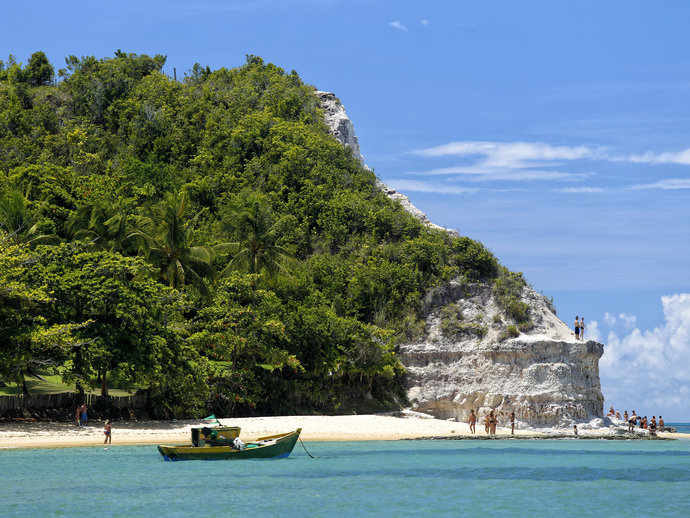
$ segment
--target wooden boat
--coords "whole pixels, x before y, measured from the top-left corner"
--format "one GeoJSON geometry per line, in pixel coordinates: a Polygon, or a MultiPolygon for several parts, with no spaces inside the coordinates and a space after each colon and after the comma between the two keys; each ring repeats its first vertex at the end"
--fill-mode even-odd
{"type": "Polygon", "coordinates": [[[192,428],[192,445],[159,445],[158,449],[165,461],[194,460],[234,460],[264,458],[281,458],[288,457],[292,451],[301,433],[301,427],[292,432],[263,437],[239,447],[235,443],[235,438],[238,438],[240,428],[236,427],[218,427],[213,429],[205,428],[192,428]],[[236,430],[237,434],[232,439],[228,438],[236,430]]]}

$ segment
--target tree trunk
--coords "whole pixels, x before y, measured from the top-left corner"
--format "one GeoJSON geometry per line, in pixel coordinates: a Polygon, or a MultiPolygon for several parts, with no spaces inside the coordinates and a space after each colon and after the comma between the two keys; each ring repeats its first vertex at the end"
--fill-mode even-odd
{"type": "Polygon", "coordinates": [[[101,396],[105,397],[108,395],[106,379],[106,375],[107,375],[105,370],[104,369],[101,373],[101,396]]]}
{"type": "Polygon", "coordinates": [[[20,375],[21,377],[22,393],[24,396],[28,396],[29,394],[28,387],[26,386],[26,382],[24,372],[22,371],[20,375]]]}

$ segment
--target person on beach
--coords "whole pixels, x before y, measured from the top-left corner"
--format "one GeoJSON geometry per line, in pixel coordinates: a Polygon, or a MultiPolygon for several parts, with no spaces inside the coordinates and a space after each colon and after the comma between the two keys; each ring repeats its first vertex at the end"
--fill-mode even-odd
{"type": "Polygon", "coordinates": [[[77,405],[76,410],[75,416],[76,420],[76,424],[77,426],[81,426],[81,405],[77,405]]]}
{"type": "Polygon", "coordinates": [[[111,436],[112,422],[111,420],[107,420],[104,427],[104,433],[105,435],[104,444],[111,444],[112,437],[111,436]]]}
{"type": "Polygon", "coordinates": [[[658,423],[659,427],[659,431],[663,432],[665,429],[664,421],[661,415],[660,415],[658,423]]]}
{"type": "Polygon", "coordinates": [[[510,415],[511,434],[512,435],[514,435],[515,423],[515,414],[513,410],[510,415]]]}
{"type": "Polygon", "coordinates": [[[616,411],[615,415],[616,419],[621,419],[621,416],[619,411],[616,411]]]}
{"type": "Polygon", "coordinates": [[[490,429],[489,416],[487,415],[485,415],[484,419],[485,431],[487,435],[490,433],[490,429]]]}
{"type": "Polygon", "coordinates": [[[583,316],[580,320],[580,340],[584,340],[584,332],[586,328],[584,320],[584,318],[583,316]]]}
{"type": "Polygon", "coordinates": [[[656,436],[657,425],[656,418],[657,417],[653,416],[649,424],[649,431],[651,436],[656,436]]]}
{"type": "Polygon", "coordinates": [[[496,417],[494,414],[493,410],[492,410],[489,415],[489,423],[490,435],[495,435],[496,433],[496,428],[497,422],[496,417]]]}
{"type": "Polygon", "coordinates": [[[607,414],[607,418],[608,417],[614,416],[615,412],[612,406],[610,406],[610,408],[607,414]]]}
{"type": "Polygon", "coordinates": [[[635,412],[635,410],[633,410],[629,420],[628,421],[628,432],[631,433],[634,431],[634,427],[636,426],[638,417],[637,416],[635,412]]]}
{"type": "Polygon", "coordinates": [[[640,423],[640,427],[646,429],[648,428],[648,421],[647,416],[644,416],[640,423]]]}
{"type": "Polygon", "coordinates": [[[628,420],[628,415],[627,410],[625,410],[623,415],[623,419],[627,424],[628,420]]]}
{"type": "Polygon", "coordinates": [[[574,425],[573,431],[575,436],[578,436],[578,432],[577,425],[574,425]]]}
{"type": "Polygon", "coordinates": [[[579,317],[580,316],[576,316],[574,324],[575,336],[576,340],[579,340],[580,336],[579,317]]]}
{"type": "Polygon", "coordinates": [[[81,426],[86,427],[87,425],[88,418],[87,416],[87,412],[88,408],[85,402],[84,402],[81,407],[81,426]]]}
{"type": "Polygon", "coordinates": [[[469,419],[469,423],[470,431],[473,435],[476,431],[475,429],[476,421],[477,417],[472,408],[470,414],[469,419]]]}

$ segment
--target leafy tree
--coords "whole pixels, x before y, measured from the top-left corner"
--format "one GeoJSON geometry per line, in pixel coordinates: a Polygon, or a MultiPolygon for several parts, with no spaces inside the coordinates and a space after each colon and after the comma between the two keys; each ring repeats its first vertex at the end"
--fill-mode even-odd
{"type": "Polygon", "coordinates": [[[35,245],[43,243],[53,243],[58,241],[56,235],[45,235],[40,233],[36,215],[29,209],[28,205],[27,196],[29,189],[11,188],[0,194],[0,227],[7,233],[9,238],[18,243],[26,243],[30,245],[35,245]]]}
{"type": "Polygon", "coordinates": [[[146,208],[146,215],[138,220],[139,230],[135,233],[149,262],[159,269],[161,279],[171,286],[179,288],[190,282],[208,297],[209,293],[204,277],[212,276],[212,250],[207,246],[195,245],[194,228],[201,213],[187,219],[189,199],[185,193],[174,194],[170,193],[157,205],[151,205],[146,208]]]}
{"type": "Polygon", "coordinates": [[[213,380],[211,404],[213,410],[222,415],[233,415],[239,407],[244,412],[252,412],[257,405],[266,407],[275,397],[267,387],[267,379],[278,374],[284,369],[294,372],[303,371],[298,359],[285,350],[285,329],[280,319],[280,302],[273,292],[255,289],[255,275],[244,275],[234,272],[217,283],[212,302],[200,310],[195,325],[196,331],[191,338],[208,357],[218,362],[218,368],[213,380]]]}
{"type": "Polygon", "coordinates": [[[276,244],[279,238],[277,231],[282,225],[282,220],[275,221],[266,197],[253,193],[245,193],[238,198],[234,204],[229,205],[223,220],[224,227],[234,241],[226,247],[235,255],[221,274],[226,275],[232,268],[252,274],[265,274],[269,279],[280,273],[287,273],[287,267],[289,260],[289,255],[286,249],[276,244]]]}
{"type": "Polygon", "coordinates": [[[29,84],[34,87],[50,84],[52,82],[54,75],[54,70],[44,52],[39,51],[32,54],[25,69],[25,76],[29,84]]]}
{"type": "Polygon", "coordinates": [[[81,207],[73,213],[67,224],[67,233],[72,239],[86,240],[94,244],[98,249],[113,252],[126,253],[135,248],[137,235],[128,215],[119,205],[116,201],[107,199],[102,202],[94,201],[81,207]]]}
{"type": "Polygon", "coordinates": [[[178,325],[180,294],[173,289],[162,286],[149,277],[147,265],[140,258],[128,258],[115,253],[89,250],[85,244],[67,243],[59,246],[39,248],[38,263],[32,268],[31,277],[34,281],[43,283],[53,295],[51,306],[54,321],[74,323],[90,322],[77,333],[82,342],[72,350],[70,368],[65,374],[66,379],[89,385],[98,379],[103,394],[107,394],[107,378],[109,373],[127,386],[159,381],[167,369],[174,366],[177,361],[170,345],[179,342],[174,330],[178,325]]]}
{"type": "Polygon", "coordinates": [[[61,323],[50,325],[46,317],[46,306],[53,300],[45,286],[29,282],[26,277],[28,268],[36,259],[25,246],[14,243],[5,232],[0,231],[0,378],[17,382],[21,386],[24,394],[29,394],[25,382],[25,374],[38,370],[56,369],[67,358],[69,350],[75,344],[72,333],[78,325],[61,323]]]}

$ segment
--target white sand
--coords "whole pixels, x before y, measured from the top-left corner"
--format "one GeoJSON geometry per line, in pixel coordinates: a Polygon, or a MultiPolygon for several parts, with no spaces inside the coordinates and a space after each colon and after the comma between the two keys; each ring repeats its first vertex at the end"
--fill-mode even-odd
{"type": "MultiPolygon", "coordinates": [[[[302,428],[301,440],[306,441],[344,441],[409,439],[433,436],[470,436],[468,424],[430,418],[411,417],[396,417],[389,415],[350,415],[346,416],[292,416],[219,419],[223,425],[241,427],[241,438],[247,442],[262,436],[291,431],[297,428],[302,428]]],[[[5,422],[0,424],[0,449],[13,448],[91,446],[101,446],[104,438],[102,422],[92,422],[88,428],[82,428],[70,423],[29,423],[5,422]]],[[[112,445],[181,444],[190,443],[190,428],[211,423],[200,420],[187,421],[115,421],[112,428],[112,445]]],[[[548,437],[548,432],[540,432],[516,430],[515,435],[548,437]]],[[[663,436],[689,439],[690,434],[659,434],[663,436]]],[[[497,435],[502,436],[510,435],[510,428],[498,428],[497,435]]],[[[477,424],[477,435],[485,436],[484,427],[477,424]]],[[[552,430],[549,432],[572,434],[570,430],[552,430]]],[[[582,437],[597,431],[580,431],[582,437]]]]}

